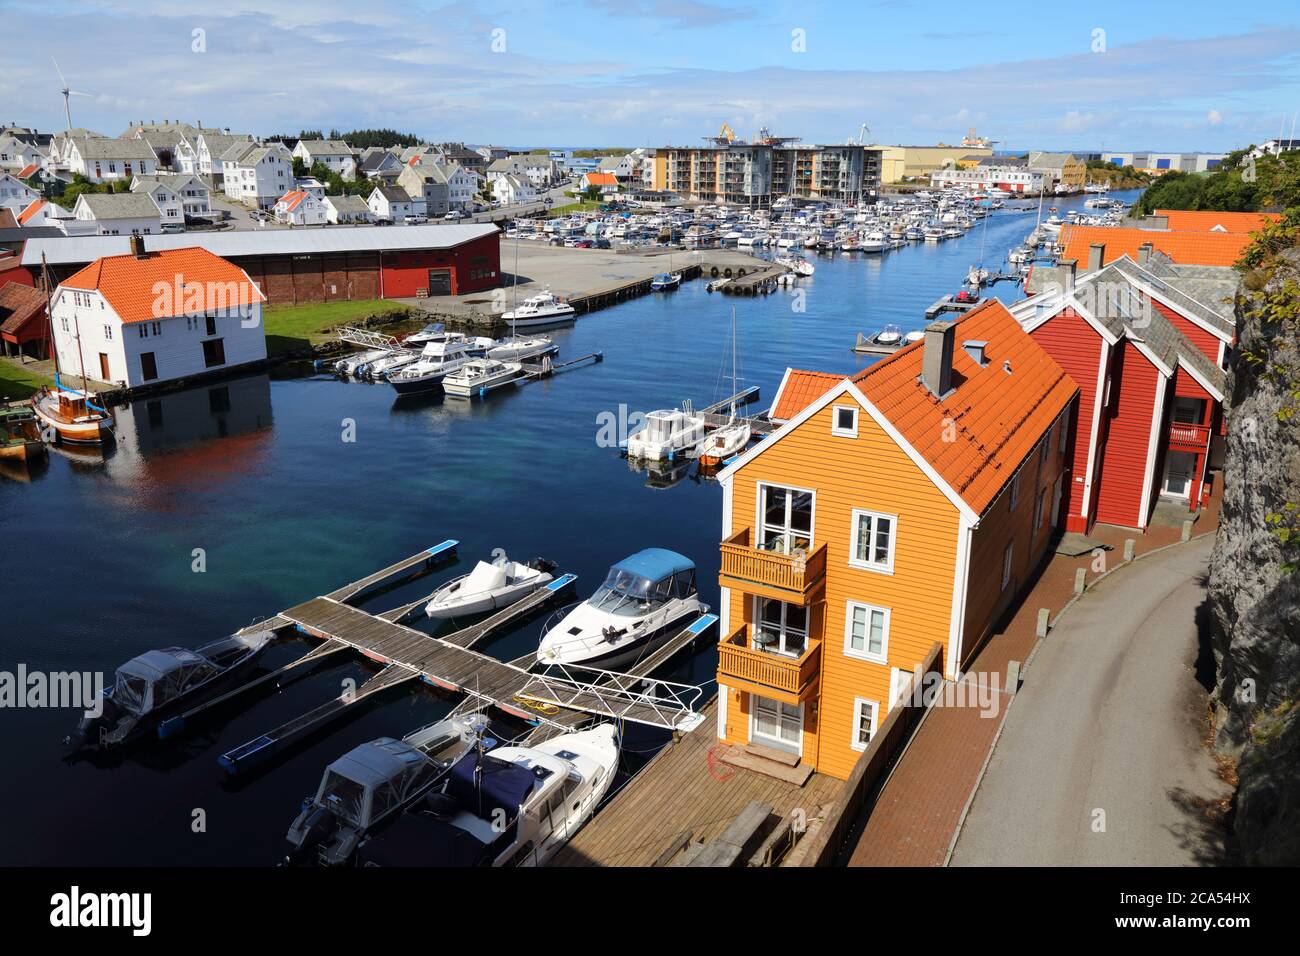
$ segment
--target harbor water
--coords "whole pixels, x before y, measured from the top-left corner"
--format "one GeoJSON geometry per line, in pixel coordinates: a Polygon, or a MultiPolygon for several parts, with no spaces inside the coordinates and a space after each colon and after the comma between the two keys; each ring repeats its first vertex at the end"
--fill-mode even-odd
{"type": "MultiPolygon", "coordinates": [[[[888,323],[920,329],[926,306],[957,289],[978,260],[994,272],[1034,226],[1035,215],[1003,209],[958,238],[884,253],[815,255],[816,274],[792,288],[753,298],[708,294],[704,280],[597,312],[554,334],[564,358],[600,351],[605,361],[471,402],[437,396],[398,400],[389,386],[349,383],[304,368],[284,369],[134,403],[118,412],[120,440],[110,455],[56,453],[28,482],[0,477],[0,572],[4,604],[0,672],[102,672],[151,647],[200,645],[451,537],[460,541],[460,562],[364,604],[377,611],[412,600],[500,548],[520,561],[542,556],[579,575],[575,599],[590,594],[611,562],[647,546],[672,548],[696,560],[703,600],[716,606],[722,495],[716,484],[688,474],[651,475],[631,468],[617,450],[635,412],[714,401],[731,391],[731,308],[736,309],[740,385],[760,385],[765,408],[789,366],[850,374],[876,359],[851,352],[857,332],[873,333],[888,323]]],[[[113,759],[64,762],[59,743],[79,719],[77,709],[14,707],[0,711],[7,783],[0,791],[0,812],[10,822],[0,852],[2,864],[267,865],[281,858],[285,831],[326,764],[355,744],[381,735],[399,736],[446,713],[455,701],[413,684],[379,694],[247,780],[226,781],[217,756],[340,693],[344,679],[364,680],[375,667],[340,655],[279,691],[254,692],[166,745],[148,741],[113,759]]],[[[546,613],[490,640],[481,649],[506,660],[535,649],[546,613]]],[[[713,634],[666,677],[699,684],[711,698],[716,656],[713,634]]],[[[629,729],[626,758],[633,763],[664,740],[663,733],[629,729]]],[[[268,651],[263,664],[283,664],[312,645],[293,641],[268,651]]],[[[1003,282],[985,293],[1008,301],[1022,297],[1018,285],[1003,282]]],[[[1082,207],[1083,196],[1054,201],[1061,211],[1082,207]]]]}

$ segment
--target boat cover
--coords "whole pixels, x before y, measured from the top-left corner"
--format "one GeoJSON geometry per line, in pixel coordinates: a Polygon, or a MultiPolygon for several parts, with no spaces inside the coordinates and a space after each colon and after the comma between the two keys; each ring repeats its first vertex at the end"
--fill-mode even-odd
{"type": "Polygon", "coordinates": [[[365,827],[395,808],[404,805],[437,769],[423,754],[403,741],[385,737],[357,746],[329,765],[323,778],[318,803],[333,793],[342,801],[340,808],[348,820],[365,827]],[[336,778],[342,778],[363,788],[360,794],[354,792],[351,787],[335,785],[336,778]]]}
{"type": "Polygon", "coordinates": [[[461,594],[475,594],[489,591],[502,586],[506,584],[507,578],[506,567],[502,565],[495,565],[480,561],[467,576],[460,589],[461,594]]]}
{"type": "Polygon", "coordinates": [[[335,772],[367,787],[373,787],[401,777],[414,767],[419,767],[428,762],[422,754],[405,742],[392,738],[384,737],[358,746],[332,762],[327,769],[335,772]]]}
{"type": "Polygon", "coordinates": [[[658,581],[668,576],[684,571],[694,570],[695,566],[693,561],[678,553],[666,549],[656,548],[649,548],[633,554],[611,566],[611,570],[624,571],[654,581],[658,581]]]}
{"type": "Polygon", "coordinates": [[[487,755],[480,758],[476,751],[467,754],[452,767],[449,773],[446,792],[468,811],[485,820],[491,821],[494,810],[502,808],[512,820],[535,786],[550,772],[542,768],[538,771],[487,755]],[[481,768],[481,772],[476,773],[476,768],[481,768]]]}

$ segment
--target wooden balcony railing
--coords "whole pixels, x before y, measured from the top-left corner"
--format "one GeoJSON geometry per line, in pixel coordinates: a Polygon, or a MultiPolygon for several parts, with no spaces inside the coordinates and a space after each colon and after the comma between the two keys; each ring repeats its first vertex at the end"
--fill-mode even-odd
{"type": "Polygon", "coordinates": [[[826,567],[826,546],[822,545],[808,554],[800,552],[793,555],[754,547],[750,544],[751,530],[746,527],[721,543],[721,579],[724,586],[737,586],[747,590],[747,585],[782,593],[767,595],[804,603],[809,591],[824,578],[826,567]]]}
{"type": "Polygon", "coordinates": [[[725,683],[728,678],[764,690],[778,692],[773,696],[800,699],[819,675],[821,641],[810,639],[803,653],[797,657],[789,656],[752,647],[749,637],[749,625],[743,625],[719,644],[719,680],[725,683]]]}
{"type": "Polygon", "coordinates": [[[1204,450],[1208,443],[1210,434],[1210,427],[1205,425],[1176,422],[1171,422],[1169,430],[1169,446],[1178,446],[1190,448],[1199,451],[1204,450]]]}

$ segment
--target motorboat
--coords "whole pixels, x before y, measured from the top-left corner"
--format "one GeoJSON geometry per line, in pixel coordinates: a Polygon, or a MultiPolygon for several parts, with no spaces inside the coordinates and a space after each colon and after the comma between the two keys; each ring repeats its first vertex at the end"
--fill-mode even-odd
{"type": "Polygon", "coordinates": [[[541,866],[548,862],[587,821],[610,790],[617,769],[619,749],[615,724],[607,723],[585,730],[561,734],[534,746],[501,746],[487,754],[474,750],[453,764],[442,782],[377,836],[364,842],[356,855],[359,866],[541,866]]]}
{"type": "Polygon", "coordinates": [[[333,367],[336,372],[345,375],[356,375],[359,367],[386,356],[393,350],[390,349],[370,349],[345,356],[334,363],[333,367]]]}
{"type": "Polygon", "coordinates": [[[446,334],[446,342],[458,342],[464,346],[466,354],[473,358],[485,356],[489,350],[500,344],[497,340],[488,336],[468,336],[462,333],[450,332],[446,334]]]}
{"type": "Polygon", "coordinates": [[[120,666],[116,671],[113,685],[104,689],[93,710],[83,716],[76,729],[64,742],[68,750],[107,750],[125,743],[184,703],[191,706],[209,697],[224,681],[251,666],[275,637],[271,630],[259,630],[230,636],[192,650],[174,647],[147,651],[120,666]]]}
{"type": "Polygon", "coordinates": [[[32,412],[39,421],[43,432],[51,430],[59,441],[78,444],[100,444],[112,439],[115,424],[113,414],[95,401],[90,393],[83,389],[75,389],[57,384],[53,386],[42,386],[30,399],[32,412]]]}
{"type": "Polygon", "coordinates": [[[1009,263],[1015,265],[1021,265],[1030,261],[1033,255],[1033,251],[1027,247],[1021,246],[1011,251],[1007,257],[1009,263]]]}
{"type": "Polygon", "coordinates": [[[468,353],[464,343],[456,340],[441,340],[428,343],[420,354],[418,360],[388,373],[387,380],[397,393],[401,395],[430,391],[441,385],[447,376],[474,360],[468,353]]]}
{"type": "Polygon", "coordinates": [[[548,336],[519,336],[501,340],[498,344],[488,349],[486,353],[486,358],[500,362],[520,362],[558,352],[558,348],[548,336]]]}
{"type": "Polygon", "coordinates": [[[886,236],[876,230],[868,233],[861,238],[860,247],[863,252],[873,253],[885,251],[887,244],[886,236]]]}
{"type": "Polygon", "coordinates": [[[30,406],[22,405],[14,405],[0,408],[0,459],[25,462],[46,455],[47,451],[41,436],[39,420],[30,406]]]}
{"type": "Polygon", "coordinates": [[[665,409],[650,412],[646,415],[644,424],[629,436],[627,442],[627,453],[629,458],[657,461],[691,453],[705,438],[704,419],[681,410],[665,409]]]}
{"type": "Polygon", "coordinates": [[[387,736],[359,745],[327,766],[315,794],[305,799],[299,813],[287,832],[288,847],[285,864],[317,863],[324,866],[347,865],[359,845],[442,782],[453,765],[475,749],[491,750],[498,743],[489,737],[486,717],[476,712],[436,722],[398,740],[387,736]]]}
{"type": "Polygon", "coordinates": [[[806,277],[814,275],[815,270],[815,266],[805,258],[801,257],[776,257],[776,262],[800,276],[806,277]]]}
{"type": "Polygon", "coordinates": [[[556,614],[564,616],[544,629],[536,657],[540,665],[574,665],[605,670],[618,670],[634,663],[708,609],[697,597],[695,563],[678,553],[662,548],[648,548],[627,557],[611,566],[601,587],[586,601],[556,614]]]}
{"type": "Polygon", "coordinates": [[[669,291],[674,290],[680,286],[682,277],[680,273],[661,273],[654,276],[651,281],[650,287],[651,291],[669,291]]]}
{"type": "Polygon", "coordinates": [[[428,343],[442,340],[446,337],[445,324],[437,322],[428,324],[418,331],[407,336],[403,341],[403,345],[409,348],[421,349],[428,343]]]}
{"type": "Polygon", "coordinates": [[[902,342],[903,346],[911,345],[924,340],[925,334],[924,330],[912,330],[904,334],[902,342]]]}
{"type": "Polygon", "coordinates": [[[903,333],[901,328],[894,324],[887,324],[881,331],[872,336],[871,341],[878,346],[882,346],[895,347],[901,344],[903,337],[903,333]]]}
{"type": "Polygon", "coordinates": [[[932,225],[924,228],[923,233],[924,242],[937,242],[942,241],[945,237],[945,231],[942,226],[932,225]]]}
{"type": "Polygon", "coordinates": [[[554,563],[539,558],[528,564],[509,560],[504,554],[490,562],[479,561],[471,571],[448,582],[435,590],[425,607],[426,616],[433,619],[446,619],[482,613],[510,606],[553,580],[554,563]]]}
{"type": "Polygon", "coordinates": [[[573,306],[552,294],[548,288],[542,293],[526,298],[522,304],[503,314],[502,318],[511,323],[512,328],[540,328],[564,325],[573,322],[576,317],[576,311],[573,306]]]}
{"type": "Polygon", "coordinates": [[[384,381],[388,373],[418,361],[422,355],[422,351],[414,348],[399,347],[379,358],[358,367],[355,372],[356,376],[374,381],[384,381]]]}
{"type": "Polygon", "coordinates": [[[462,397],[482,396],[495,389],[513,384],[522,376],[523,366],[517,362],[502,362],[489,357],[471,360],[445,377],[442,382],[444,390],[447,394],[462,397]]]}

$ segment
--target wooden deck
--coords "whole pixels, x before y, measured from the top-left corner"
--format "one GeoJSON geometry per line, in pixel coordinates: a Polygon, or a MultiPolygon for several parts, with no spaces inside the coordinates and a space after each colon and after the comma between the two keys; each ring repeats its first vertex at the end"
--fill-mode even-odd
{"type": "Polygon", "coordinates": [[[708,842],[721,835],[754,799],[773,807],[773,813],[783,818],[796,808],[803,808],[810,822],[816,818],[820,807],[830,803],[842,784],[837,779],[814,773],[802,788],[760,773],[727,764],[721,757],[728,746],[717,740],[715,733],[717,698],[703,708],[704,724],[665,747],[555,856],[552,866],[649,866],[664,863],[673,850],[689,840],[708,842]]]}

